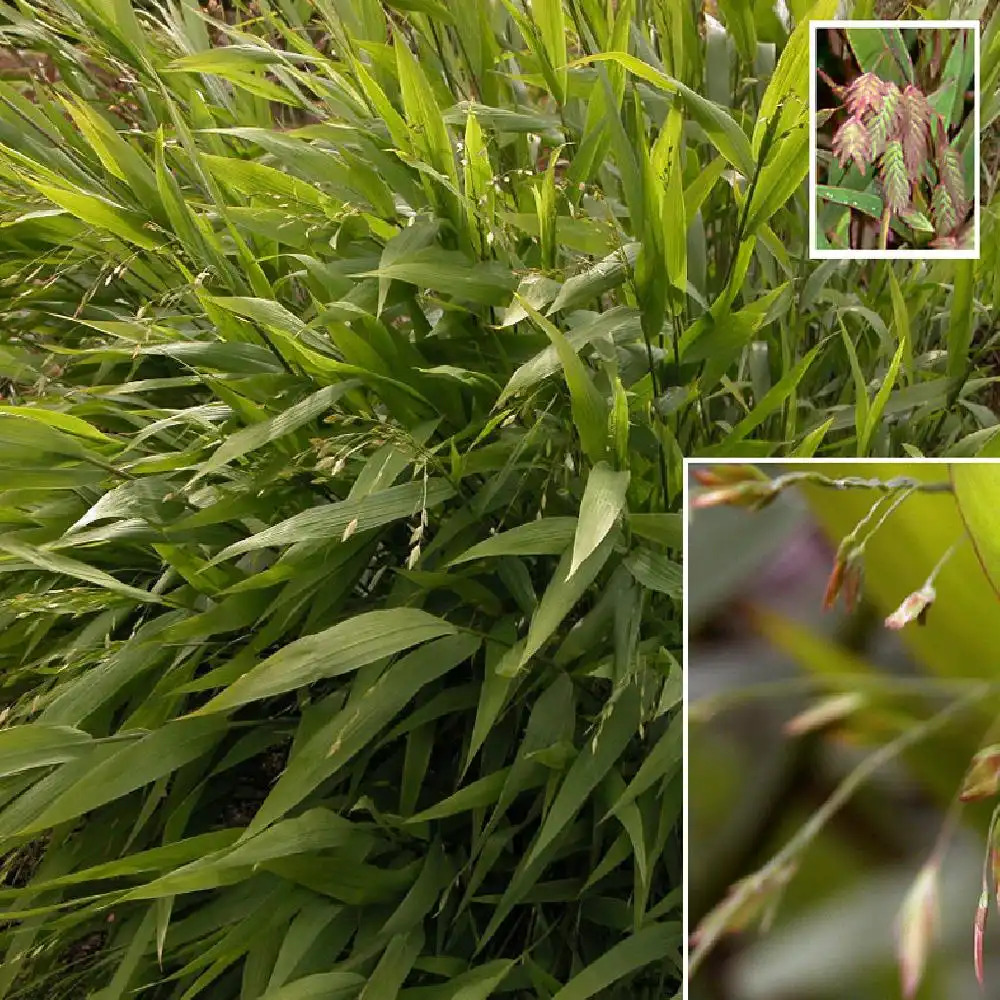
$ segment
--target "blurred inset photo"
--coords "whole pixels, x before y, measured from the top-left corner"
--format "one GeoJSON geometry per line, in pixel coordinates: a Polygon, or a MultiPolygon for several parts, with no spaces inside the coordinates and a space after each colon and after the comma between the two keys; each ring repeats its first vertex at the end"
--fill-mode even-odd
{"type": "Polygon", "coordinates": [[[978,98],[979,24],[973,21],[859,22],[812,22],[811,27],[811,115],[812,119],[811,192],[811,255],[815,257],[979,257],[979,103],[978,98]]]}
{"type": "Polygon", "coordinates": [[[689,1000],[879,1000],[922,997],[975,998],[1000,986],[1000,887],[1000,462],[899,461],[716,463],[686,461],[687,902],[689,1000]]]}

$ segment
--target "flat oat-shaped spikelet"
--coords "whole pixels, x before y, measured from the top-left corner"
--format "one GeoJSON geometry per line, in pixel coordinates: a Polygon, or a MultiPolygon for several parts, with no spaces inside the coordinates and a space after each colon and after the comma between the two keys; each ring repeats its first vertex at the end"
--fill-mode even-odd
{"type": "Polygon", "coordinates": [[[881,161],[881,176],[887,205],[891,212],[897,214],[903,211],[909,203],[910,195],[910,186],[905,165],[903,144],[897,139],[888,143],[881,161]]]}
{"type": "Polygon", "coordinates": [[[898,132],[903,148],[903,157],[907,173],[914,179],[918,178],[928,154],[929,136],[929,124],[931,116],[931,109],[924,94],[912,85],[908,85],[902,93],[899,104],[900,112],[898,132]]]}
{"type": "Polygon", "coordinates": [[[859,171],[863,173],[871,162],[873,154],[871,137],[868,129],[859,116],[852,116],[838,129],[833,138],[832,149],[843,168],[851,159],[856,163],[859,171]]]}

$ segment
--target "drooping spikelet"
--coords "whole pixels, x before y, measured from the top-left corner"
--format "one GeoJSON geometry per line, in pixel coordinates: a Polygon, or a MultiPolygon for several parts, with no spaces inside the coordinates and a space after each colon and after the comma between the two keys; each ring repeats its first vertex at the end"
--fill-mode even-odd
{"type": "Polygon", "coordinates": [[[877,157],[883,152],[886,144],[890,139],[897,137],[900,123],[900,91],[894,83],[887,82],[882,102],[871,114],[868,120],[868,125],[872,143],[872,157],[877,157]]]}
{"type": "Polygon", "coordinates": [[[924,94],[913,85],[908,85],[903,91],[899,99],[900,119],[898,129],[899,137],[902,143],[904,164],[907,172],[914,180],[918,179],[928,154],[929,134],[929,124],[931,116],[931,109],[924,94]]]}
{"type": "Polygon", "coordinates": [[[956,227],[958,219],[956,208],[950,193],[943,184],[937,184],[934,189],[932,200],[931,209],[935,232],[940,235],[948,233],[956,227]]]}
{"type": "Polygon", "coordinates": [[[905,164],[903,144],[898,140],[892,140],[887,145],[881,161],[881,170],[882,182],[887,205],[892,213],[898,213],[907,207],[910,197],[910,187],[905,164]]]}
{"type": "Polygon", "coordinates": [[[886,91],[886,83],[873,73],[864,73],[852,82],[845,95],[845,103],[850,114],[863,119],[867,111],[876,109],[880,106],[886,91]]]}
{"type": "Polygon", "coordinates": [[[937,163],[940,184],[946,191],[957,215],[964,216],[968,204],[966,198],[965,188],[959,156],[958,152],[949,144],[943,144],[938,148],[937,163]]]}
{"type": "Polygon", "coordinates": [[[834,133],[832,148],[843,168],[851,159],[856,163],[859,171],[864,172],[872,160],[872,142],[870,134],[863,121],[858,116],[852,116],[834,133]]]}

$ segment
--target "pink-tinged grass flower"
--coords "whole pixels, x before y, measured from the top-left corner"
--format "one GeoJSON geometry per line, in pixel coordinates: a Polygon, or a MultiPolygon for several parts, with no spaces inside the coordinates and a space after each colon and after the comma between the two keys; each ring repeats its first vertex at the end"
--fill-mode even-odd
{"type": "Polygon", "coordinates": [[[1000,788],[1000,744],[994,744],[979,750],[973,757],[964,779],[960,795],[962,801],[976,801],[995,796],[1000,788]]]}
{"type": "Polygon", "coordinates": [[[867,705],[869,699],[857,692],[847,692],[822,699],[787,722],[783,728],[786,736],[798,736],[835,726],[867,705]]]}
{"type": "Polygon", "coordinates": [[[711,487],[750,481],[767,482],[769,478],[754,466],[745,464],[721,464],[708,469],[694,469],[692,475],[702,486],[711,487]]]}
{"type": "Polygon", "coordinates": [[[982,987],[984,980],[983,971],[983,952],[984,936],[988,913],[989,894],[986,888],[984,887],[979,900],[974,921],[974,965],[976,977],[982,987]]]}
{"type": "Polygon", "coordinates": [[[901,908],[897,924],[897,952],[904,1000],[910,1000],[915,994],[922,980],[928,955],[938,924],[938,903],[939,869],[936,859],[924,865],[914,882],[901,908]]]}
{"type": "Polygon", "coordinates": [[[692,498],[692,510],[723,505],[744,506],[756,509],[765,505],[776,495],[775,486],[766,474],[754,466],[745,464],[721,464],[710,468],[694,470],[692,474],[696,481],[708,489],[692,498]]]}
{"type": "Polygon", "coordinates": [[[847,561],[838,555],[829,576],[823,598],[823,610],[828,611],[833,608],[842,589],[847,561]]]}
{"type": "Polygon", "coordinates": [[[825,590],[822,607],[824,611],[830,611],[835,605],[838,597],[843,594],[845,608],[850,612],[857,606],[863,577],[862,553],[860,549],[853,549],[845,556],[838,553],[825,590]]]}
{"type": "Polygon", "coordinates": [[[709,507],[726,505],[747,507],[758,509],[765,506],[775,498],[777,492],[770,482],[750,480],[724,485],[695,495],[691,502],[692,509],[701,509],[709,507]]]}
{"type": "Polygon", "coordinates": [[[921,625],[925,623],[928,609],[936,597],[935,588],[927,582],[923,587],[907,596],[898,608],[885,619],[885,627],[894,630],[902,629],[906,625],[915,620],[921,625]]]}
{"type": "Polygon", "coordinates": [[[1000,805],[994,809],[991,817],[987,837],[987,849],[984,864],[981,891],[974,920],[974,929],[973,940],[975,973],[981,987],[983,983],[983,955],[985,931],[988,915],[990,891],[989,887],[992,880],[999,904],[1000,906],[1000,882],[997,877],[998,873],[998,850],[996,844],[996,837],[1000,815],[1000,805]]]}
{"type": "Polygon", "coordinates": [[[787,885],[797,870],[797,861],[786,860],[779,863],[772,862],[753,874],[744,878],[731,886],[725,898],[703,917],[698,926],[690,936],[689,943],[694,950],[706,950],[725,934],[741,932],[755,924],[766,930],[772,920],[787,885]]]}

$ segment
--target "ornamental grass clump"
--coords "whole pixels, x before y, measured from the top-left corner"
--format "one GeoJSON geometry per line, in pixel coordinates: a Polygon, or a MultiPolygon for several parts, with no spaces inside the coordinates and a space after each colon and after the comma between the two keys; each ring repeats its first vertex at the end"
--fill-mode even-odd
{"type": "Polygon", "coordinates": [[[843,28],[817,28],[819,90],[816,123],[818,128],[817,199],[819,249],[885,250],[968,250],[975,242],[974,204],[976,127],[975,40],[969,27],[863,26],[847,24],[843,28]]]}
{"type": "Polygon", "coordinates": [[[852,161],[863,174],[872,166],[877,170],[886,209],[883,224],[883,244],[892,215],[904,216],[918,204],[930,204],[934,231],[939,238],[949,238],[969,209],[957,151],[949,140],[943,117],[931,107],[925,95],[916,86],[908,85],[901,91],[893,81],[880,80],[873,72],[860,75],[846,90],[844,108],[850,115],[833,135],[833,150],[842,168],[852,161]]]}
{"type": "Polygon", "coordinates": [[[625,275],[570,281],[633,239],[597,197],[606,149],[594,124],[594,167],[560,175],[566,76],[565,29],[539,13],[519,21],[499,5],[285,3],[239,7],[58,1],[0,7],[0,37],[20,70],[0,83],[0,681],[3,704],[0,728],[0,997],[246,1000],[608,996],[661,1000],[681,987],[680,456],[657,400],[665,351],[633,299],[617,298],[625,275]],[[544,70],[545,90],[522,86],[506,61],[515,57],[544,70]]]}

